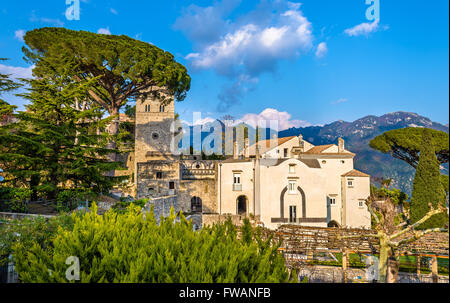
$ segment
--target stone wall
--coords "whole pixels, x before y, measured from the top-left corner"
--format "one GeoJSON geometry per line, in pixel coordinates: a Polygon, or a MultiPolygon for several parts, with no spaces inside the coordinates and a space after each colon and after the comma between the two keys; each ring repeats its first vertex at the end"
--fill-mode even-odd
{"type": "Polygon", "coordinates": [[[211,226],[215,224],[227,222],[228,218],[231,218],[232,223],[236,226],[241,226],[245,217],[246,216],[234,215],[229,215],[209,214],[203,214],[202,219],[202,227],[209,226],[211,226]]]}
{"type": "Polygon", "coordinates": [[[180,211],[179,206],[178,208],[177,197],[175,196],[165,196],[167,197],[162,197],[149,200],[145,207],[145,212],[150,212],[153,205],[154,209],[154,213],[157,221],[158,223],[160,219],[162,217],[167,217],[170,215],[170,211],[173,206],[175,213],[180,211]]]}
{"type": "MultiPolygon", "coordinates": [[[[306,265],[298,270],[298,278],[301,282],[306,276],[309,283],[344,283],[344,273],[341,267],[311,265],[310,265],[306,265]]],[[[409,273],[399,273],[398,278],[398,283],[432,283],[432,275],[420,275],[409,273]]],[[[366,273],[366,269],[348,268],[347,271],[347,283],[371,283],[371,281],[367,281],[366,273]]],[[[449,277],[440,275],[439,278],[439,283],[449,283],[449,277]]]]}

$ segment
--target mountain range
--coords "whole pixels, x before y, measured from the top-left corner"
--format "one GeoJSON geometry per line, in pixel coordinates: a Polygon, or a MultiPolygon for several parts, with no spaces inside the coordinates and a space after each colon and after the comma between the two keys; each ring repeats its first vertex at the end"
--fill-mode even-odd
{"type": "MultiPolygon", "coordinates": [[[[367,116],[352,122],[338,121],[322,126],[315,126],[299,128],[292,128],[279,132],[279,137],[303,135],[304,139],[315,145],[336,144],[339,137],[342,137],[346,142],[346,148],[356,154],[355,163],[355,168],[369,174],[373,177],[381,177],[393,179],[393,187],[398,188],[410,195],[412,191],[412,187],[415,171],[412,167],[403,161],[396,159],[389,155],[374,150],[369,146],[369,142],[378,135],[390,130],[411,127],[424,127],[442,131],[449,133],[449,126],[434,122],[427,118],[414,113],[404,112],[395,112],[383,115],[379,117],[375,116],[367,116]]],[[[448,174],[448,163],[441,168],[443,173],[448,174]]]]}

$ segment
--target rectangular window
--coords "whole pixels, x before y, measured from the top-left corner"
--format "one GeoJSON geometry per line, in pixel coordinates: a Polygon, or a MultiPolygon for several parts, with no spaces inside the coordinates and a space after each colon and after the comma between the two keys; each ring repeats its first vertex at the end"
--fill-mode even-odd
{"type": "Polygon", "coordinates": [[[170,182],[169,184],[169,188],[170,190],[174,190],[175,188],[175,183],[174,182],[170,182]]]}
{"type": "Polygon", "coordinates": [[[360,200],[358,203],[359,208],[363,208],[365,204],[363,200],[360,200]]]}
{"type": "Polygon", "coordinates": [[[294,181],[290,181],[289,184],[289,194],[296,194],[296,182],[294,181]]]}
{"type": "Polygon", "coordinates": [[[335,206],[336,204],[336,198],[331,198],[330,196],[329,201],[330,206],[335,206]]]}
{"type": "Polygon", "coordinates": [[[290,217],[289,221],[290,223],[294,223],[296,222],[297,214],[297,207],[295,206],[290,206],[290,217]]]}
{"type": "Polygon", "coordinates": [[[288,150],[286,147],[284,150],[284,158],[288,158],[288,150]]]}
{"type": "Polygon", "coordinates": [[[163,176],[162,172],[156,172],[156,178],[158,179],[162,179],[163,177],[163,176]]]}
{"type": "Polygon", "coordinates": [[[241,176],[241,174],[236,173],[234,174],[233,175],[233,191],[242,191],[241,176]]]}
{"type": "Polygon", "coordinates": [[[241,184],[241,174],[234,174],[234,178],[233,183],[236,184],[241,184]]]}
{"type": "Polygon", "coordinates": [[[161,105],[160,108],[160,112],[165,112],[165,106],[161,105]]]}
{"type": "Polygon", "coordinates": [[[295,172],[295,167],[297,166],[293,165],[290,165],[289,168],[289,172],[290,174],[294,174],[295,172]]]}
{"type": "Polygon", "coordinates": [[[348,180],[348,187],[353,187],[353,180],[348,180]]]}

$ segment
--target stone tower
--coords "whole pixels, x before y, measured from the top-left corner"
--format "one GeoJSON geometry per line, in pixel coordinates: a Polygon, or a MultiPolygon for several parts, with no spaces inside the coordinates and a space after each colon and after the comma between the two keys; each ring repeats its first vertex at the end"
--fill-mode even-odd
{"type": "Polygon", "coordinates": [[[136,105],[136,127],[135,150],[135,169],[136,175],[135,179],[137,191],[137,198],[154,198],[175,195],[179,185],[179,163],[177,158],[171,152],[171,144],[174,137],[172,130],[172,124],[175,119],[175,112],[174,97],[162,94],[165,98],[169,98],[169,102],[163,105],[160,99],[150,94],[143,100],[137,100],[136,105]]]}

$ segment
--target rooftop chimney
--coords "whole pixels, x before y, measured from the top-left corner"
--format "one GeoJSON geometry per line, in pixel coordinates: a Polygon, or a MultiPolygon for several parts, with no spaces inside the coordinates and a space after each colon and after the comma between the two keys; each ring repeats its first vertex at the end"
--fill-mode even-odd
{"type": "Polygon", "coordinates": [[[238,155],[238,142],[236,141],[234,141],[233,150],[233,157],[234,159],[238,159],[239,158],[238,155]]]}
{"type": "Polygon", "coordinates": [[[338,151],[339,153],[343,153],[345,149],[345,142],[343,138],[339,138],[338,141],[338,151]]]}
{"type": "Polygon", "coordinates": [[[303,136],[301,133],[298,138],[299,138],[299,141],[300,153],[304,153],[304,143],[303,136]]]}
{"type": "Polygon", "coordinates": [[[244,158],[247,159],[250,157],[249,152],[249,139],[247,138],[245,139],[244,148],[244,158]]]}

